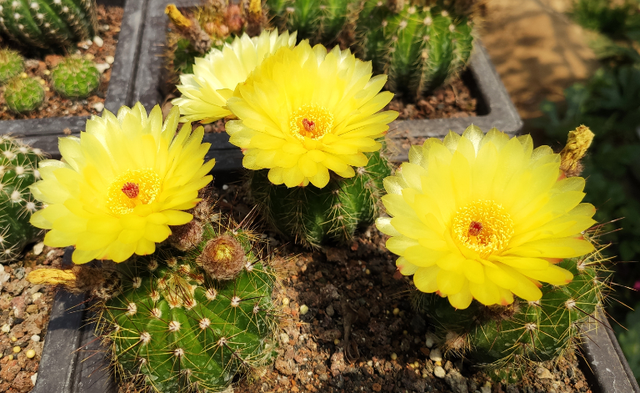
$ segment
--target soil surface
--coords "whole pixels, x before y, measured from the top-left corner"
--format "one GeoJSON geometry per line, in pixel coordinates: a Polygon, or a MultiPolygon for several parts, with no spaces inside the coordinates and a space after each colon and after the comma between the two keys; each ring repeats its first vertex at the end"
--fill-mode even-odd
{"type": "Polygon", "coordinates": [[[0,120],[24,119],[58,117],[99,115],[104,108],[104,103],[111,74],[111,66],[114,61],[118,36],[123,15],[123,7],[106,7],[100,4],[97,10],[99,35],[102,40],[102,47],[92,41],[88,41],[77,44],[78,54],[96,63],[98,69],[103,71],[99,88],[91,95],[85,99],[75,100],[64,98],[54,92],[50,79],[50,73],[62,59],[63,55],[53,54],[47,55],[42,59],[27,58],[25,62],[25,71],[28,76],[39,79],[45,88],[45,98],[43,103],[37,110],[24,114],[16,114],[10,111],[6,105],[3,94],[0,94],[0,120]]]}

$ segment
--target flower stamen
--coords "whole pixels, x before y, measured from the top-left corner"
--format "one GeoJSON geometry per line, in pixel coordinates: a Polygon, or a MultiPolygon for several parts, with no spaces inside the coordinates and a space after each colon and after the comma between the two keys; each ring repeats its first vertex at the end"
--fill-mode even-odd
{"type": "Polygon", "coordinates": [[[454,237],[460,245],[468,249],[479,253],[482,257],[486,257],[490,254],[500,252],[506,248],[514,232],[514,225],[510,216],[501,205],[493,201],[487,200],[479,200],[472,203],[459,209],[454,216],[452,229],[454,237]]]}
{"type": "Polygon", "coordinates": [[[130,182],[126,182],[123,186],[121,190],[125,195],[131,199],[135,198],[138,196],[139,192],[139,188],[137,184],[130,182]]]}
{"type": "Polygon", "coordinates": [[[305,104],[297,110],[293,112],[290,123],[290,128],[293,135],[302,140],[309,138],[315,140],[321,139],[323,136],[331,131],[333,126],[333,116],[326,108],[313,104],[305,104]]]}

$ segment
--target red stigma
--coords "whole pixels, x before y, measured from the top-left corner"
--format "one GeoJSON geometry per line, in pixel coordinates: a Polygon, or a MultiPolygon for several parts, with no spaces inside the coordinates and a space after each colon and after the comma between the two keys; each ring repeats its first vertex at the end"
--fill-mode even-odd
{"type": "Polygon", "coordinates": [[[302,121],[302,123],[304,127],[307,132],[313,132],[315,129],[315,123],[312,121],[305,118],[302,121]]]}
{"type": "Polygon", "coordinates": [[[121,189],[121,190],[125,195],[131,199],[135,198],[138,196],[139,192],[139,188],[137,184],[130,182],[126,182],[128,183],[125,183],[121,189]]]}
{"type": "Polygon", "coordinates": [[[483,227],[482,223],[474,221],[472,221],[469,226],[468,233],[469,236],[478,236],[481,232],[483,228],[483,227]]]}

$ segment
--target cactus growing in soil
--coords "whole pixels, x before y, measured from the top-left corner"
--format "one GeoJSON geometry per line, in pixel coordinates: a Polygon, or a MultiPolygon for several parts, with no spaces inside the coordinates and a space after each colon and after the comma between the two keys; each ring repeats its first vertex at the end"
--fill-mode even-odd
{"type": "Polygon", "coordinates": [[[69,56],[59,63],[51,73],[51,80],[54,90],[65,97],[76,99],[86,98],[99,87],[101,75],[92,61],[78,57],[73,56],[69,56]]]}
{"type": "Polygon", "coordinates": [[[24,60],[20,54],[16,51],[6,48],[2,48],[0,51],[0,85],[5,83],[9,80],[19,75],[23,71],[24,67],[24,60]]]}
{"type": "Polygon", "coordinates": [[[456,16],[452,10],[440,6],[426,7],[418,6],[408,2],[398,11],[388,3],[377,0],[366,0],[359,15],[356,31],[356,52],[361,58],[372,61],[375,72],[389,74],[388,89],[410,101],[446,82],[450,77],[458,74],[466,65],[472,50],[473,32],[471,20],[466,16],[456,16]]]}
{"type": "Polygon", "coordinates": [[[391,165],[378,151],[370,155],[368,164],[364,167],[356,168],[354,177],[346,179],[335,176],[324,189],[312,186],[288,188],[283,185],[274,185],[269,181],[266,170],[252,172],[250,179],[251,195],[263,217],[275,228],[286,236],[290,236],[297,242],[309,247],[317,247],[330,240],[345,243],[350,242],[358,229],[372,224],[379,214],[379,200],[383,189],[382,180],[391,174],[391,165]]]}
{"type": "Polygon", "coordinates": [[[4,95],[6,103],[9,109],[17,113],[26,113],[36,109],[43,103],[45,96],[45,91],[40,81],[34,78],[23,78],[19,76],[10,80],[5,87],[4,95]]]}
{"type": "Polygon", "coordinates": [[[39,149],[34,149],[9,136],[3,135],[0,139],[0,263],[5,263],[14,260],[28,243],[34,241],[40,231],[29,224],[31,214],[40,208],[41,204],[31,197],[29,186],[39,178],[38,163],[44,156],[39,149]]]}
{"type": "Polygon", "coordinates": [[[117,266],[117,275],[105,273],[105,282],[119,276],[119,283],[107,283],[104,287],[117,288],[118,293],[97,305],[100,332],[112,342],[112,352],[117,371],[127,379],[145,385],[145,389],[161,392],[218,392],[228,387],[237,373],[265,365],[272,357],[276,320],[271,299],[274,282],[273,270],[255,253],[254,235],[244,229],[234,228],[207,220],[218,216],[208,215],[206,220],[195,220],[175,231],[171,239],[173,244],[181,244],[185,252],[165,248],[149,256],[138,257],[117,266]]]}
{"type": "Polygon", "coordinates": [[[69,46],[79,41],[93,38],[96,32],[97,17],[95,0],[38,0],[34,1],[18,0],[0,0],[0,29],[11,38],[19,43],[41,48],[47,48],[53,46],[69,46]]]}

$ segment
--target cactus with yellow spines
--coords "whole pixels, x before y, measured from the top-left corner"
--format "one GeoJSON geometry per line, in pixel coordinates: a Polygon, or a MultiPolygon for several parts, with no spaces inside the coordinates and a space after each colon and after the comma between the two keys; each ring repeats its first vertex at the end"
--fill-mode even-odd
{"type": "Polygon", "coordinates": [[[9,109],[16,113],[28,113],[38,108],[43,102],[45,98],[45,92],[42,83],[36,78],[17,76],[8,81],[5,87],[4,93],[5,101],[9,109]]]}
{"type": "Polygon", "coordinates": [[[0,51],[0,85],[5,84],[9,80],[19,75],[24,69],[24,60],[22,56],[16,51],[6,48],[2,48],[0,51]]]}

